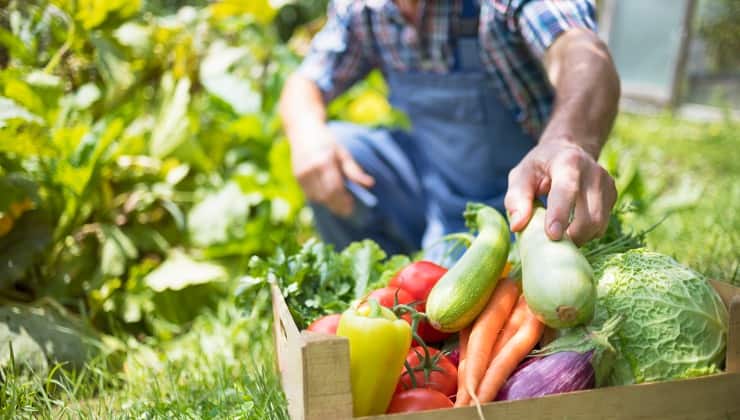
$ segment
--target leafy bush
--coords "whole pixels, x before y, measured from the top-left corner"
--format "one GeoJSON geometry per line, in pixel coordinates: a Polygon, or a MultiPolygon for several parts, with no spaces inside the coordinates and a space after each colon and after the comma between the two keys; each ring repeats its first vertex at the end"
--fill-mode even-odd
{"type": "Polygon", "coordinates": [[[0,74],[0,250],[0,287],[5,296],[30,301],[45,295],[87,313],[96,324],[109,330],[119,324],[130,330],[168,335],[231,287],[222,281],[240,275],[251,255],[270,255],[276,245],[298,234],[304,227],[298,216],[303,204],[302,194],[290,174],[287,143],[283,140],[275,110],[283,79],[297,63],[297,56],[281,41],[272,19],[278,12],[266,2],[218,2],[203,8],[156,9],[147,2],[14,1],[1,13],[8,27],[0,30],[0,43],[10,54],[0,74]]]}

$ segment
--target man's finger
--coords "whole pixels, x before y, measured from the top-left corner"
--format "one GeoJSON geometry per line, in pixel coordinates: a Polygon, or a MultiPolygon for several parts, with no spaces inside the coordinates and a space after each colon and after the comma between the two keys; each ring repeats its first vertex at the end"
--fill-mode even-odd
{"type": "Polygon", "coordinates": [[[576,200],[573,219],[567,229],[567,234],[574,243],[579,246],[586,242],[597,235],[600,228],[592,216],[592,207],[593,203],[589,202],[588,194],[581,193],[576,200]]]}
{"type": "Polygon", "coordinates": [[[510,227],[513,232],[521,231],[529,221],[532,211],[533,200],[540,183],[536,176],[534,169],[528,166],[518,166],[509,173],[508,189],[505,198],[504,203],[509,217],[510,227]]]}
{"type": "Polygon", "coordinates": [[[598,188],[593,188],[588,191],[588,196],[589,202],[597,203],[597,206],[590,206],[592,220],[599,226],[597,236],[602,236],[607,230],[612,209],[617,199],[617,193],[614,181],[610,175],[603,168],[599,168],[600,176],[594,178],[599,179],[598,188]]]}
{"type": "Polygon", "coordinates": [[[337,154],[342,171],[347,178],[367,188],[369,188],[373,186],[375,182],[374,178],[365,172],[346,149],[340,146],[337,150],[337,154]]]}
{"type": "Polygon", "coordinates": [[[584,183],[581,187],[575,206],[574,218],[567,230],[567,234],[573,241],[578,246],[597,236],[608,221],[608,211],[605,213],[603,188],[604,186],[602,175],[598,170],[598,167],[594,167],[584,178],[584,183]]]}
{"type": "Polygon", "coordinates": [[[347,216],[352,213],[353,206],[353,202],[352,198],[344,186],[342,177],[340,172],[336,166],[323,171],[321,177],[321,187],[326,193],[325,204],[332,212],[341,216],[347,216]]]}
{"type": "Polygon", "coordinates": [[[575,205],[580,183],[580,173],[577,167],[562,165],[554,166],[551,176],[551,181],[552,187],[548,196],[547,202],[546,223],[545,229],[550,239],[555,240],[561,239],[569,224],[570,214],[575,205]]]}

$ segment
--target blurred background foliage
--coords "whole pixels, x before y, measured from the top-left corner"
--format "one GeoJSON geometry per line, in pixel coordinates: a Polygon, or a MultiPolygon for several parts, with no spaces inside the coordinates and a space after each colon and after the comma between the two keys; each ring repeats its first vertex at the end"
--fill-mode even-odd
{"type": "Polygon", "coordinates": [[[120,327],[133,332],[168,335],[214,301],[229,294],[229,281],[243,272],[249,256],[270,254],[276,245],[302,232],[310,220],[301,216],[303,199],[288,167],[288,147],[281,134],[275,107],[284,78],[298,62],[297,54],[284,42],[299,26],[319,15],[324,2],[289,3],[278,9],[266,1],[228,1],[187,5],[173,1],[59,1],[10,1],[3,10],[0,34],[6,60],[0,73],[0,184],[4,193],[0,201],[0,285],[5,298],[29,302],[47,296],[81,313],[106,332],[120,327]]]}

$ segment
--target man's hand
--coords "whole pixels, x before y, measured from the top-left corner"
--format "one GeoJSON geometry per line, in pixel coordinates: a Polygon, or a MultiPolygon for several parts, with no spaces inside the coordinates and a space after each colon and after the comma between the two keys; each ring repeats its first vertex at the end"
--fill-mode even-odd
{"type": "Polygon", "coordinates": [[[352,197],[345,187],[345,178],[365,187],[371,187],[375,181],[359,166],[348,151],[338,143],[325,122],[326,112],[321,93],[315,83],[298,75],[293,75],[288,80],[283,90],[280,105],[280,112],[291,146],[291,156],[293,172],[307,197],[312,202],[326,206],[332,212],[341,216],[351,215],[354,203],[352,197]]]}
{"type": "Polygon", "coordinates": [[[548,194],[548,198],[545,229],[549,237],[554,240],[560,240],[564,232],[578,245],[603,234],[607,227],[611,210],[617,198],[617,193],[613,179],[596,161],[594,157],[577,144],[564,140],[542,141],[526,155],[520,163],[509,173],[509,188],[504,202],[510,217],[512,231],[521,231],[531,218],[533,201],[538,196],[548,194]],[[572,210],[574,219],[569,220],[572,210]]]}
{"type": "Polygon", "coordinates": [[[552,240],[559,240],[565,232],[576,244],[580,245],[604,232],[608,226],[609,216],[617,196],[614,181],[596,160],[610,130],[616,114],[620,90],[619,78],[606,46],[592,31],[574,28],[561,33],[546,52],[543,63],[555,92],[554,109],[538,143],[509,174],[509,187],[504,203],[510,215],[511,231],[521,231],[531,218],[533,199],[548,194],[545,231],[552,240]]]}
{"type": "Polygon", "coordinates": [[[318,122],[309,126],[304,126],[299,137],[292,142],[292,162],[293,172],[307,197],[311,201],[325,206],[334,213],[341,216],[348,216],[352,212],[354,204],[352,197],[344,185],[345,178],[353,181],[365,187],[371,187],[374,183],[374,179],[359,166],[346,148],[337,143],[329,128],[323,122],[318,122]]]}

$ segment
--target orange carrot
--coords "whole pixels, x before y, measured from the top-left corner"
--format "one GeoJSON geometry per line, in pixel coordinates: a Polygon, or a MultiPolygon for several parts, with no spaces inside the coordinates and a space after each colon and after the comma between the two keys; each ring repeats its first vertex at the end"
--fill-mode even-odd
{"type": "Polygon", "coordinates": [[[464,385],[464,376],[467,353],[467,348],[471,327],[467,327],[459,332],[459,341],[460,357],[458,367],[458,391],[456,397],[455,406],[460,406],[469,405],[470,397],[464,385]]]}
{"type": "Polygon", "coordinates": [[[518,331],[525,320],[529,311],[524,295],[521,295],[509,318],[506,322],[493,347],[491,354],[491,359],[496,357],[504,346],[514,335],[518,331]]]}
{"type": "Polygon", "coordinates": [[[475,392],[491,361],[491,351],[501,330],[509,317],[520,294],[519,284],[516,280],[508,278],[501,279],[487,305],[474,322],[470,334],[467,344],[467,353],[464,378],[464,385],[469,393],[475,392]]]}
{"type": "Polygon", "coordinates": [[[501,278],[507,277],[509,273],[510,273],[513,266],[510,261],[506,261],[506,262],[503,269],[501,274],[500,277],[501,278]]]}
{"type": "Polygon", "coordinates": [[[535,346],[540,339],[544,330],[544,326],[527,307],[528,311],[526,319],[519,330],[515,334],[503,347],[497,357],[492,360],[476,392],[479,400],[482,402],[488,402],[493,400],[510,375],[511,375],[519,364],[529,353],[535,346]]]}

